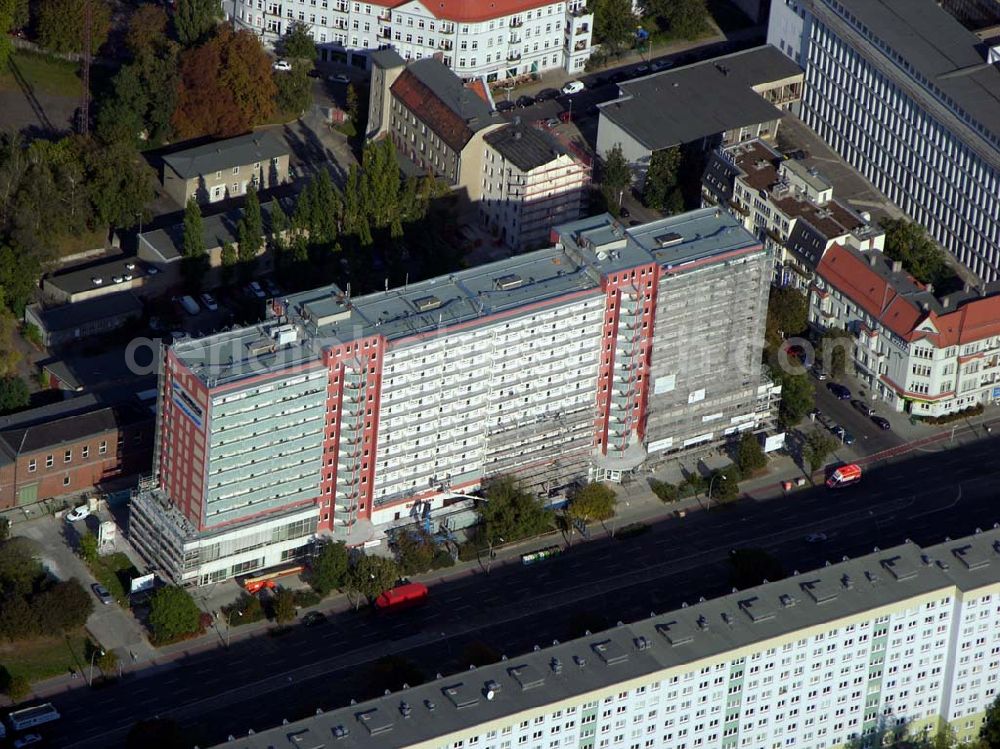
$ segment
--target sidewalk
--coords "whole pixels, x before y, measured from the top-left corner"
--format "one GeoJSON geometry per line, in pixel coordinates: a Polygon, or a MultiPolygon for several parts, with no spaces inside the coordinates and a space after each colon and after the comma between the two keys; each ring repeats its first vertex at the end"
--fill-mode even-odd
{"type": "MultiPolygon", "coordinates": [[[[616,516],[608,522],[591,524],[586,540],[575,531],[569,536],[559,532],[495,548],[496,557],[491,561],[483,559],[456,563],[454,567],[414,576],[414,580],[431,586],[520,563],[521,555],[556,544],[565,547],[615,536],[622,528],[634,523],[652,523],[677,518],[679,514],[708,509],[705,496],[688,497],[666,505],[653,492],[644,478],[614,488],[619,499],[616,516]]],[[[227,635],[225,620],[216,620],[212,627],[201,636],[158,649],[145,661],[123,662],[123,672],[142,679],[176,667],[183,658],[225,646],[227,635]]],[[[989,411],[981,417],[956,423],[954,433],[948,429],[927,437],[860,459],[861,465],[874,466],[919,450],[942,449],[985,438],[984,424],[991,421],[989,411]]],[[[782,488],[782,482],[806,476],[788,455],[772,459],[772,469],[764,475],[741,483],[741,498],[762,501],[779,498],[790,494],[782,488]]],[[[33,688],[34,697],[42,698],[81,686],[79,680],[66,675],[35,684],[33,688]]],[[[354,607],[346,595],[340,594],[327,599],[316,606],[300,610],[299,617],[312,610],[334,615],[347,612],[354,607]]],[[[233,628],[230,634],[231,642],[236,643],[265,634],[274,624],[269,620],[233,628]]],[[[825,473],[821,470],[813,474],[805,489],[822,483],[825,473]]]]}

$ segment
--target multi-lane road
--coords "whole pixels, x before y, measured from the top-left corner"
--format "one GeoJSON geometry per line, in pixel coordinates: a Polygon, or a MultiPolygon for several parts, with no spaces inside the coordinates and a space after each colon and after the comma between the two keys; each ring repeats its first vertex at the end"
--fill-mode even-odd
{"type": "Polygon", "coordinates": [[[577,544],[560,558],[529,568],[512,565],[434,586],[427,606],[389,619],[354,611],[313,629],[298,628],[279,638],[264,636],[191,657],[102,690],[75,689],[51,698],[65,716],[51,738],[57,746],[102,747],[118,745],[132,722],[156,715],[174,717],[191,732],[192,743],[212,743],[251,729],[258,729],[364,697],[370,687],[369,664],[381,656],[399,652],[430,676],[466,667],[461,658],[469,643],[480,642],[509,655],[580,634],[582,628],[630,620],[729,590],[726,558],[732,547],[763,546],[780,557],[789,570],[802,570],[911,539],[923,545],[969,533],[1000,520],[995,498],[1000,466],[993,458],[997,445],[992,438],[951,450],[927,449],[902,461],[868,471],[861,486],[839,492],[814,489],[766,502],[748,501],[663,522],[644,535],[577,544]],[[804,538],[815,531],[827,534],[826,543],[808,543],[804,538]]]}

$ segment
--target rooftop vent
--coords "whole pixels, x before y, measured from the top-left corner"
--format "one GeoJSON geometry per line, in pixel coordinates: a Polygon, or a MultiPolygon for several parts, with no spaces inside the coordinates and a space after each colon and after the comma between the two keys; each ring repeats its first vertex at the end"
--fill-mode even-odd
{"type": "Polygon", "coordinates": [[[297,749],[323,749],[324,743],[316,733],[310,729],[308,729],[293,733],[288,735],[289,743],[297,749]]]}
{"type": "Polygon", "coordinates": [[[835,588],[821,579],[816,579],[809,582],[803,583],[801,587],[817,604],[821,604],[836,600],[838,594],[835,588]]]}
{"type": "Polygon", "coordinates": [[[524,280],[517,274],[508,274],[495,279],[495,284],[498,290],[510,290],[515,289],[521,286],[524,280]]]}
{"type": "Polygon", "coordinates": [[[628,653],[616,642],[611,639],[596,643],[591,646],[593,651],[608,665],[614,665],[628,661],[628,653]]]}
{"type": "Polygon", "coordinates": [[[781,594],[779,597],[779,602],[783,608],[788,608],[793,607],[796,603],[795,599],[791,595],[787,594],[781,594]]]}
{"type": "Polygon", "coordinates": [[[899,581],[903,581],[914,577],[918,574],[916,568],[907,562],[900,556],[896,556],[889,559],[882,560],[881,565],[886,569],[899,581]]]}
{"type": "Polygon", "coordinates": [[[477,693],[462,683],[457,683],[451,686],[445,687],[441,690],[447,698],[458,708],[464,708],[472,706],[479,702],[479,697],[477,693]]]}
{"type": "Polygon", "coordinates": [[[775,615],[774,611],[769,608],[757,597],[752,597],[739,602],[740,609],[755,623],[759,623],[773,619],[775,615]]]}
{"type": "Polygon", "coordinates": [[[439,308],[441,305],[441,300],[435,296],[431,295],[414,299],[413,304],[419,312],[424,312],[439,308]]]}
{"type": "Polygon", "coordinates": [[[651,642],[644,636],[640,636],[634,639],[634,645],[638,651],[643,651],[649,649],[651,646],[651,642]]]}
{"type": "Polygon", "coordinates": [[[540,673],[532,666],[528,664],[524,664],[507,669],[509,674],[520,685],[522,690],[527,690],[538,687],[544,684],[544,676],[540,673]]]}
{"type": "Polygon", "coordinates": [[[660,248],[666,248],[681,243],[683,240],[683,236],[675,232],[670,232],[668,233],[654,236],[654,240],[660,248]]]}
{"type": "Polygon", "coordinates": [[[95,276],[91,278],[92,283],[96,286],[99,286],[103,284],[103,278],[99,276],[95,276]]]}
{"type": "MultiPolygon", "coordinates": [[[[392,721],[377,708],[374,708],[357,714],[357,719],[368,731],[370,735],[376,735],[388,732],[392,729],[393,725],[392,721]]],[[[318,743],[315,749],[322,749],[323,743],[318,743]]]]}
{"type": "Polygon", "coordinates": [[[270,338],[264,336],[246,344],[247,351],[250,356],[258,356],[267,353],[272,353],[275,349],[275,342],[270,338]]]}
{"type": "Polygon", "coordinates": [[[989,566],[990,560],[988,556],[984,553],[978,553],[972,544],[967,545],[953,549],[954,556],[959,559],[966,568],[970,570],[977,570],[989,566]]]}
{"type": "Polygon", "coordinates": [[[674,647],[689,643],[693,640],[694,636],[692,631],[676,621],[672,621],[665,624],[657,625],[657,629],[662,636],[674,647]]]}
{"type": "Polygon", "coordinates": [[[349,730],[345,726],[341,725],[335,725],[332,730],[333,736],[338,739],[346,738],[349,734],[349,730]]]}

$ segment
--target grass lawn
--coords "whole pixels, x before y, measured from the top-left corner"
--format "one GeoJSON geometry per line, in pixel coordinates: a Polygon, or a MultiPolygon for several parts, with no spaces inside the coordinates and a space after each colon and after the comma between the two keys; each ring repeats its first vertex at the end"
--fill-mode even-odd
{"type": "Polygon", "coordinates": [[[49,637],[13,643],[3,641],[0,645],[0,667],[4,668],[13,676],[22,676],[32,682],[68,673],[70,669],[80,670],[84,664],[85,643],[88,639],[85,632],[82,628],[62,637],[49,637]]]}
{"type": "Polygon", "coordinates": [[[14,73],[15,69],[35,92],[54,96],[79,97],[83,86],[78,73],[79,65],[75,63],[30,52],[19,50],[12,54],[8,68],[0,74],[0,89],[5,90],[19,89],[19,85],[14,73]]]}
{"type": "Polygon", "coordinates": [[[138,571],[130,559],[122,551],[113,554],[99,557],[97,561],[90,565],[91,571],[97,579],[121,605],[128,606],[128,590],[127,586],[131,578],[138,575],[138,571]]]}
{"type": "Polygon", "coordinates": [[[108,232],[106,226],[93,231],[84,231],[78,234],[65,235],[55,240],[53,245],[58,257],[64,257],[78,253],[101,248],[105,246],[108,232]]]}

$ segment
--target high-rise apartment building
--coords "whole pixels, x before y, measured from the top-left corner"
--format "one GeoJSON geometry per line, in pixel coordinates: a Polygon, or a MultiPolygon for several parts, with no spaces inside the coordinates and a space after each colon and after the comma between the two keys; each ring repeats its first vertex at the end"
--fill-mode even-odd
{"type": "Polygon", "coordinates": [[[950,724],[962,740],[976,735],[996,694],[1000,672],[1000,531],[993,530],[926,548],[906,544],[566,642],[348,706],[267,730],[232,738],[219,749],[291,749],[295,747],[348,746],[354,749],[562,749],[829,749],[852,746],[876,749],[887,735],[933,736],[941,724],[950,724]]]}
{"type": "Polygon", "coordinates": [[[174,344],[164,355],[154,476],[132,501],[133,543],[147,558],[179,582],[205,583],[273,565],[302,553],[317,532],[359,544],[379,539],[382,529],[439,511],[453,493],[474,490],[487,477],[511,473],[541,493],[583,477],[616,480],[652,455],[713,443],[767,423],[776,393],[759,369],[771,262],[767,251],[725,211],[704,209],[628,229],[605,214],[556,227],[553,247],[422,282],[355,298],[334,285],[271,301],[264,323],[174,344]]]}
{"type": "Polygon", "coordinates": [[[482,78],[492,82],[561,68],[570,73],[582,73],[592,50],[593,15],[587,11],[585,0],[498,0],[494,2],[464,0],[389,2],[358,2],[344,0],[232,0],[232,19],[238,28],[248,28],[272,45],[296,22],[309,27],[323,60],[339,61],[367,69],[369,52],[392,46],[407,61],[437,56],[464,79],[482,78]]]}
{"type": "Polygon", "coordinates": [[[801,110],[802,119],[848,162],[899,207],[927,229],[930,235],[978,277],[988,282],[1000,278],[1000,86],[1000,71],[985,60],[979,39],[932,0],[784,0],[772,4],[767,40],[805,68],[805,87],[801,110]]]}

